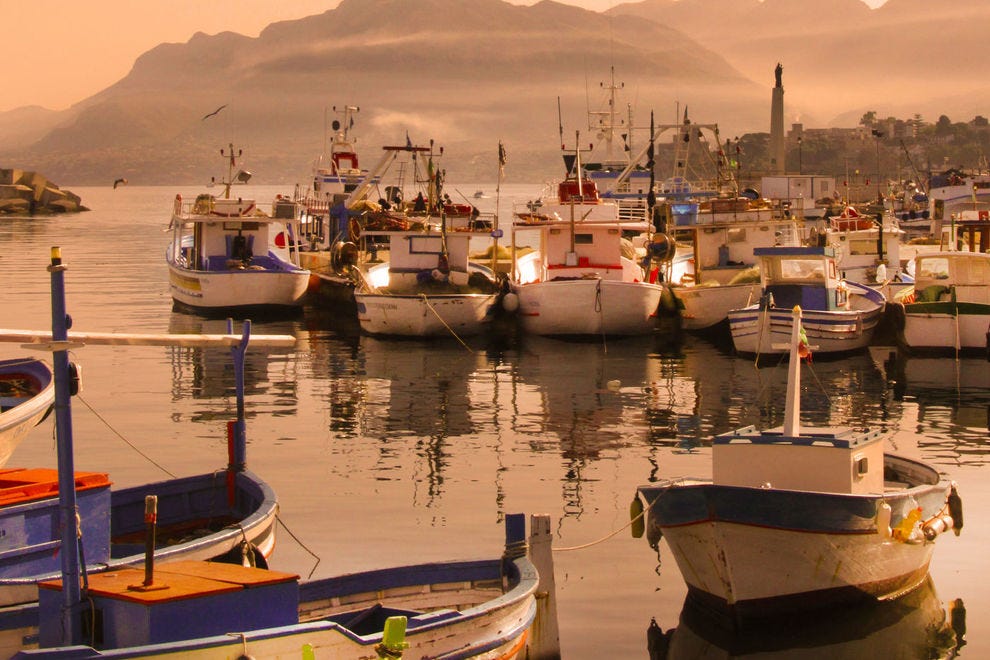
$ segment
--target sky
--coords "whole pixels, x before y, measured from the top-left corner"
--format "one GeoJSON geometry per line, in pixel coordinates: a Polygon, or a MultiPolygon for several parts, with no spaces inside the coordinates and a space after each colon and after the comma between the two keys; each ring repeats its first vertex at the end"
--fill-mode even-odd
{"type": "MultiPolygon", "coordinates": [[[[338,5],[340,0],[0,0],[5,31],[0,42],[0,62],[4,62],[3,83],[0,87],[0,112],[30,105],[39,105],[52,110],[63,110],[126,77],[136,57],[162,42],[185,43],[196,31],[211,34],[228,31],[256,37],[269,23],[319,14],[338,5]]],[[[564,3],[602,12],[620,3],[613,0],[558,0],[564,3]]],[[[511,4],[532,5],[536,0],[510,0],[511,4]]],[[[864,0],[871,6],[878,6],[887,0],[864,0]]]]}

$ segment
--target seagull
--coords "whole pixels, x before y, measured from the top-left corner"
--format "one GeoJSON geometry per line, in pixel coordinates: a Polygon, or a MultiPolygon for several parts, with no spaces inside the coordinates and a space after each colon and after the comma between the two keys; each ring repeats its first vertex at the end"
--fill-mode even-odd
{"type": "Polygon", "coordinates": [[[128,182],[126,178],[119,178],[115,180],[113,184],[113,188],[115,189],[120,185],[126,185],[128,182]]]}
{"type": "Polygon", "coordinates": [[[212,112],[207,114],[202,117],[202,121],[212,116],[216,115],[223,109],[228,106],[225,104],[223,105],[222,105],[212,112]]]}

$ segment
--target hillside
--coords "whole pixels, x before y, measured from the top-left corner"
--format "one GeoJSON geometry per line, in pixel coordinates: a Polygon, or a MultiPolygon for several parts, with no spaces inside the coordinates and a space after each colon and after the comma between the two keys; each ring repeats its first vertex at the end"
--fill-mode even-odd
{"type": "Polygon", "coordinates": [[[128,76],[61,114],[28,107],[0,115],[0,164],[43,171],[69,184],[104,183],[122,175],[134,183],[198,183],[216,174],[216,149],[232,142],[243,150],[257,182],[304,183],[323,145],[325,110],[333,105],[354,104],[362,108],[355,131],[366,166],[376,160],[379,146],[409,137],[418,144],[433,139],[446,148],[445,166],[453,180],[492,180],[497,142],[503,140],[509,155],[508,178],[517,181],[541,181],[558,175],[558,96],[565,132],[588,131],[586,110],[601,108],[599,83],[608,80],[612,66],[641,122],[654,110],[660,122],[673,122],[686,104],[695,122],[719,122],[724,137],[768,130],[770,92],[776,62],[784,64],[785,123],[802,122],[807,126],[855,125],[865,111],[932,121],[943,113],[960,122],[987,112],[990,90],[979,69],[990,53],[990,42],[981,34],[990,17],[990,3],[980,0],[935,3],[925,0],[891,0],[875,11],[859,0],[644,0],[597,13],[546,0],[527,7],[496,0],[345,0],[335,9],[307,18],[273,24],[255,38],[231,33],[197,34],[185,43],[162,44],[139,56],[128,76]],[[947,52],[966,52],[966,57],[948,58],[947,52]],[[202,118],[220,106],[227,106],[214,117],[202,118]]]}
{"type": "Polygon", "coordinates": [[[557,176],[557,96],[560,100],[566,128],[586,128],[587,88],[607,79],[611,64],[630,85],[630,98],[645,115],[651,107],[674,116],[677,101],[690,102],[695,116],[714,122],[722,114],[740,126],[765,124],[765,93],[718,56],[675,30],[645,19],[615,31],[608,16],[545,0],[528,8],[493,0],[344,0],[336,9],[304,19],[273,24],[255,39],[230,33],[194,36],[185,44],[163,44],[140,56],[128,76],[63,114],[62,124],[28,149],[0,154],[0,159],[43,170],[71,183],[99,183],[124,175],[133,183],[196,182],[214,175],[216,149],[231,141],[242,147],[258,182],[305,181],[311,163],[322,148],[324,108],[347,103],[362,106],[357,132],[368,163],[377,158],[377,146],[410,137],[421,144],[433,138],[446,147],[446,166],[456,180],[492,179],[497,141],[502,138],[510,155],[509,177],[521,181],[557,176]],[[202,116],[226,103],[225,110],[205,121],[202,116]]]}

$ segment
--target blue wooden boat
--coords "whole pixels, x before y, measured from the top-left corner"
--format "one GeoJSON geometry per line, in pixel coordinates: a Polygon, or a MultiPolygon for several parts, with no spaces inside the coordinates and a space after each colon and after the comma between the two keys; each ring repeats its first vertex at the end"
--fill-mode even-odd
{"type": "MultiPolygon", "coordinates": [[[[216,559],[265,565],[274,548],[277,501],[269,485],[246,469],[243,406],[243,357],[250,331],[246,324],[244,336],[163,336],[67,333],[65,311],[53,310],[53,318],[63,323],[50,334],[0,329],[0,340],[36,343],[41,349],[54,351],[54,390],[59,468],[7,469],[0,471],[0,655],[5,656],[37,642],[38,616],[38,582],[61,576],[67,561],[74,560],[73,575],[100,573],[143,564],[146,558],[147,495],[158,497],[157,528],[162,544],[154,551],[157,562],[216,559]],[[238,419],[228,423],[228,466],[215,471],[116,490],[105,473],[76,471],[73,465],[69,411],[70,390],[79,384],[70,374],[78,373],[65,358],[66,349],[90,343],[127,344],[155,344],[169,341],[193,345],[232,344],[238,383],[238,419]],[[63,493],[71,493],[71,504],[64,503],[63,493]],[[72,539],[65,538],[71,528],[72,539]]],[[[53,255],[53,292],[63,288],[54,278],[63,274],[64,266],[53,255]]],[[[294,342],[292,337],[275,337],[275,344],[294,342]]]]}
{"type": "MultiPolygon", "coordinates": [[[[520,513],[506,517],[506,550],[500,557],[479,561],[446,562],[373,571],[301,583],[296,575],[238,564],[192,561],[169,562],[156,567],[153,543],[146,545],[144,568],[117,565],[94,571],[77,561],[75,516],[63,527],[61,577],[38,583],[38,604],[33,611],[40,621],[37,649],[24,649],[14,657],[159,657],[180,655],[184,658],[316,656],[342,658],[400,657],[407,648],[414,657],[512,659],[524,652],[537,611],[538,572],[527,556],[524,518],[520,513]]],[[[68,377],[67,336],[64,326],[53,328],[58,432],[71,448],[71,427],[65,381],[68,377]]],[[[245,324],[245,336],[235,351],[239,419],[231,426],[236,452],[243,452],[243,353],[247,343],[249,325],[245,324]]],[[[69,483],[59,489],[60,512],[76,510],[91,491],[106,501],[103,485],[78,493],[69,483]]],[[[147,538],[154,539],[156,515],[152,497],[142,507],[147,538]]],[[[59,473],[73,475],[71,452],[60,452],[59,473]]],[[[61,291],[61,281],[53,274],[53,290],[61,291]]],[[[245,471],[219,480],[244,479],[245,471]]],[[[53,310],[53,319],[66,318],[59,310],[53,310]]]]}
{"type": "Polygon", "coordinates": [[[802,309],[803,325],[809,342],[816,346],[816,354],[840,354],[864,349],[870,342],[885,306],[885,297],[880,291],[842,278],[837,263],[836,253],[832,247],[809,246],[755,248],[753,253],[759,260],[762,294],[759,302],[727,313],[734,348],[740,354],[757,356],[788,353],[787,343],[792,331],[792,308],[799,304],[802,309]]]}
{"type": "Polygon", "coordinates": [[[14,451],[30,430],[48,414],[54,402],[54,383],[51,370],[43,361],[27,358],[16,358],[0,361],[0,467],[5,466],[14,451]]]}
{"type": "Polygon", "coordinates": [[[678,479],[638,488],[648,505],[646,524],[649,540],[655,548],[661,537],[667,540],[695,603],[742,621],[858,600],[888,601],[915,589],[925,580],[937,537],[948,529],[962,529],[961,502],[953,484],[943,479],[934,467],[910,458],[884,453],[884,434],[878,429],[800,428],[801,309],[792,310],[790,365],[784,426],[762,432],[751,426],[715,437],[712,450],[713,479],[678,479]]]}

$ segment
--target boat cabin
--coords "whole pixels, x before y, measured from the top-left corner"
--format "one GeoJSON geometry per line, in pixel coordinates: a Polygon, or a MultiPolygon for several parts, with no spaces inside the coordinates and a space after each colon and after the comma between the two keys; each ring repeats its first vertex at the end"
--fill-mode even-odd
{"type": "Polygon", "coordinates": [[[172,254],[176,266],[190,270],[221,272],[236,270],[294,270],[291,253],[294,246],[293,224],[296,217],[296,205],[288,200],[276,198],[271,216],[257,208],[254,200],[240,198],[234,199],[218,198],[208,194],[200,194],[192,204],[186,204],[177,195],[172,223],[172,254]]]}
{"type": "Polygon", "coordinates": [[[761,281],[764,294],[772,296],[774,307],[792,307],[798,305],[807,310],[831,311],[849,308],[848,292],[838,273],[834,248],[814,246],[810,247],[771,247],[754,249],[754,255],[760,260],[761,281]]]}
{"type": "Polygon", "coordinates": [[[882,493],[884,488],[883,432],[879,430],[862,432],[846,428],[805,429],[796,437],[787,437],[782,427],[759,432],[754,425],[731,432],[716,436],[713,445],[713,481],[717,485],[850,494],[882,493]]]}
{"type": "Polygon", "coordinates": [[[469,258],[470,238],[480,235],[472,232],[451,232],[444,234],[439,232],[385,231],[367,230],[361,235],[371,240],[384,239],[388,244],[382,248],[388,250],[388,267],[376,269],[369,273],[369,279],[374,286],[381,288],[387,287],[394,292],[411,290],[427,282],[448,282],[453,285],[463,286],[469,283],[469,258]]]}
{"type": "Polygon", "coordinates": [[[937,253],[917,255],[915,265],[915,289],[917,302],[934,302],[951,301],[990,304],[990,254],[971,252],[941,252],[937,253]]]}
{"type": "MultiPolygon", "coordinates": [[[[87,627],[92,626],[96,649],[115,649],[226,634],[233,630],[253,630],[298,624],[299,583],[297,575],[216,562],[178,561],[156,567],[151,584],[145,584],[145,570],[126,568],[88,576],[88,591],[93,613],[87,627]]],[[[63,609],[62,581],[58,579],[39,583],[39,601],[40,617],[39,644],[42,648],[62,645],[63,609]]]]}

